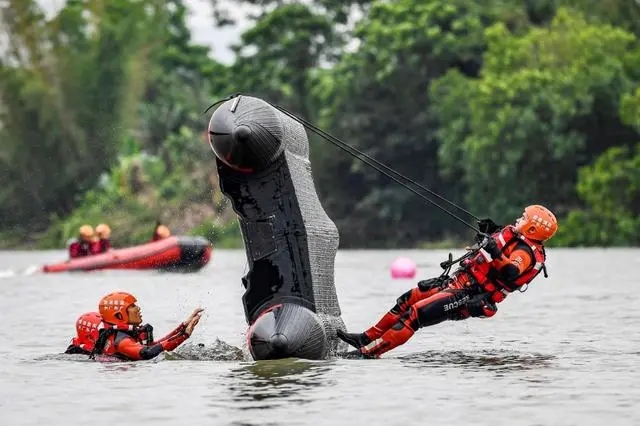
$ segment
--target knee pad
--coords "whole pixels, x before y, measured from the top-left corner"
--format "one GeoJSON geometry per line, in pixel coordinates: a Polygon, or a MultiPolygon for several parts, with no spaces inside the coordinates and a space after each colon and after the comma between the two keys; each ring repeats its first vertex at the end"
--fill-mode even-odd
{"type": "Polygon", "coordinates": [[[395,330],[399,330],[405,327],[412,329],[415,333],[419,328],[419,324],[415,307],[410,307],[410,309],[405,312],[400,318],[398,322],[395,323],[391,328],[395,330]]]}
{"type": "Polygon", "coordinates": [[[405,311],[409,308],[409,304],[408,303],[411,297],[412,293],[414,289],[410,289],[399,297],[396,302],[396,305],[393,306],[390,311],[395,314],[399,314],[404,312],[405,311]]]}

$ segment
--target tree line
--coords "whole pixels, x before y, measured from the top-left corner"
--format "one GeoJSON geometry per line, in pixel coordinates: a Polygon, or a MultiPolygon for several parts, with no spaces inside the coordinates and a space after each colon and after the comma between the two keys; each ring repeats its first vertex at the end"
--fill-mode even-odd
{"type": "MultiPolygon", "coordinates": [[[[53,16],[48,18],[33,0],[9,0],[1,5],[4,46],[0,63],[0,181],[0,230],[5,246],[35,241],[42,247],[59,247],[83,222],[111,221],[116,244],[142,242],[157,219],[170,223],[177,232],[206,234],[221,246],[239,243],[235,214],[218,189],[213,157],[205,136],[208,117],[201,112],[212,102],[237,91],[262,97],[310,120],[353,146],[479,216],[490,216],[497,222],[510,222],[530,203],[546,204],[560,217],[560,230],[552,243],[564,246],[639,245],[640,233],[640,5],[634,0],[468,0],[315,1],[245,0],[252,7],[251,27],[241,35],[232,64],[223,64],[191,40],[183,0],[70,0],[53,16]]],[[[341,233],[341,247],[409,247],[440,240],[458,241],[471,236],[465,227],[384,176],[310,133],[312,166],[319,196],[341,233]]],[[[217,26],[235,24],[222,3],[212,0],[217,26]]]]}

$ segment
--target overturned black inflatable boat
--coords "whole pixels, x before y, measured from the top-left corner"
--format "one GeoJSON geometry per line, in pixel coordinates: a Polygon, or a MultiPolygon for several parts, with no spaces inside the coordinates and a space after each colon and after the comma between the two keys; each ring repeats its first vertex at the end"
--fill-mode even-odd
{"type": "Polygon", "coordinates": [[[309,158],[309,142],[303,125],[259,98],[237,95],[222,104],[214,111],[209,123],[209,140],[216,157],[217,170],[222,191],[231,201],[239,220],[250,271],[241,279],[246,290],[243,299],[246,319],[250,326],[247,335],[249,349],[255,360],[295,357],[309,359],[323,359],[337,349],[336,330],[344,328],[334,282],[334,263],[339,241],[338,230],[323,209],[315,190],[309,158]]]}

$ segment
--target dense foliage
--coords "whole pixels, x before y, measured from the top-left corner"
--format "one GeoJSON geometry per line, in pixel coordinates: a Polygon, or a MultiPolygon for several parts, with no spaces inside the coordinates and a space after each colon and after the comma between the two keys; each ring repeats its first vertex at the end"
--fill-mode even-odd
{"type": "MultiPolygon", "coordinates": [[[[213,157],[204,133],[208,117],[201,112],[213,101],[238,91],[267,98],[315,122],[353,146],[478,215],[504,222],[514,219],[528,203],[543,203],[557,212],[561,226],[554,245],[639,245],[640,235],[640,4],[634,0],[489,0],[480,3],[467,0],[315,1],[244,0],[252,8],[251,27],[241,35],[232,64],[220,64],[205,47],[194,44],[187,26],[184,0],[69,0],[54,16],[46,17],[35,0],[8,0],[1,5],[4,46],[0,63],[0,230],[3,246],[22,246],[33,241],[41,247],[59,247],[84,223],[111,223],[115,246],[148,240],[157,219],[168,223],[175,232],[205,234],[219,246],[239,246],[240,240],[234,213],[218,189],[213,157]]],[[[312,163],[319,197],[341,231],[341,247],[409,247],[442,240],[454,241],[469,238],[469,229],[391,180],[323,140],[312,137],[312,163]]],[[[212,0],[219,26],[234,24],[220,2],[212,0]]]]}

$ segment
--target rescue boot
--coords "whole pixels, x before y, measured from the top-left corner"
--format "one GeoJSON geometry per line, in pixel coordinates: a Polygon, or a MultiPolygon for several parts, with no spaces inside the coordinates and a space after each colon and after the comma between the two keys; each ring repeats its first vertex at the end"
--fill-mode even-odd
{"type": "Polygon", "coordinates": [[[379,338],[360,348],[360,352],[366,357],[378,358],[383,354],[405,343],[414,335],[415,331],[410,325],[401,320],[396,323],[379,338]]]}
{"type": "Polygon", "coordinates": [[[388,312],[373,326],[364,332],[362,333],[347,333],[337,329],[337,337],[352,346],[358,349],[369,344],[374,340],[380,337],[400,319],[400,314],[395,314],[393,310],[388,312]]]}
{"type": "Polygon", "coordinates": [[[337,330],[337,337],[348,344],[358,349],[361,347],[366,345],[371,342],[366,333],[346,333],[341,330],[337,330]]]}

